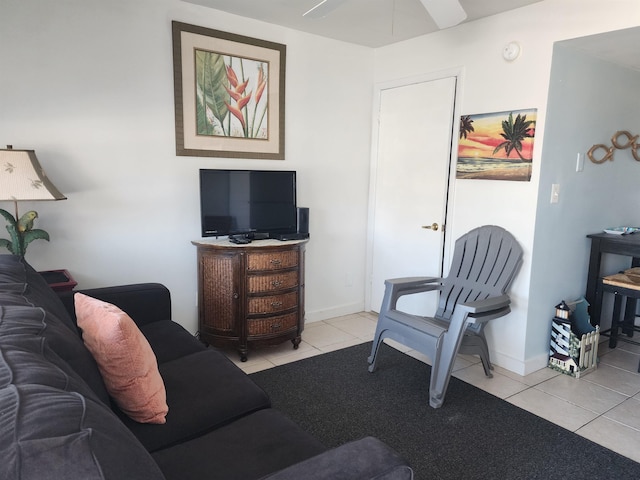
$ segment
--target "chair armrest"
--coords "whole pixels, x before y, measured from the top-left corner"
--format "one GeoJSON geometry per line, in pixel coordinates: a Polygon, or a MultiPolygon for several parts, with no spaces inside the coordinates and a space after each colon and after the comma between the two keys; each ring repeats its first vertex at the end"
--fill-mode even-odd
{"type": "Polygon", "coordinates": [[[390,309],[395,309],[396,302],[401,296],[430,291],[439,290],[441,287],[442,278],[438,277],[404,277],[385,280],[385,297],[387,297],[391,300],[390,309]]]}
{"type": "Polygon", "coordinates": [[[265,477],[261,480],[372,480],[413,480],[413,472],[411,468],[401,457],[382,442],[372,437],[367,437],[356,441],[350,442],[265,477]]]}
{"type": "Polygon", "coordinates": [[[387,312],[395,309],[398,299],[405,295],[440,290],[442,278],[437,277],[405,277],[385,280],[385,292],[380,312],[387,312]]]}
{"type": "Polygon", "coordinates": [[[483,322],[503,316],[510,312],[510,298],[506,293],[498,296],[476,301],[463,303],[456,307],[468,312],[468,322],[471,323],[483,322]]]}
{"type": "Polygon", "coordinates": [[[139,326],[162,320],[171,320],[171,303],[170,292],[164,285],[157,283],[136,284],[78,290],[70,292],[62,292],[60,296],[66,308],[75,320],[75,311],[73,299],[73,294],[78,292],[115,305],[127,313],[135,322],[139,326]]]}

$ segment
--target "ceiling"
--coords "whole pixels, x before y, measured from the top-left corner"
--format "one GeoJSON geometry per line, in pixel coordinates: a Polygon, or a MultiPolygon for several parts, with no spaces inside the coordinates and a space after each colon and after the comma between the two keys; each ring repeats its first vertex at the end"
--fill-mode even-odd
{"type": "MultiPolygon", "coordinates": [[[[201,5],[244,17],[250,18],[333,39],[375,48],[391,44],[437,31],[438,28],[419,0],[350,0],[343,2],[334,10],[323,18],[315,18],[303,17],[303,14],[318,4],[322,0],[183,0],[189,3],[201,5]]],[[[464,23],[538,2],[542,0],[459,0],[468,16],[464,23]]]]}
{"type": "MultiPolygon", "coordinates": [[[[438,28],[419,0],[345,0],[337,1],[340,5],[325,17],[319,18],[304,17],[303,14],[318,4],[322,0],[183,0],[183,1],[317,35],[374,48],[380,47],[437,31],[438,28]]],[[[607,61],[640,71],[640,53],[636,47],[640,42],[640,27],[563,41],[562,44],[581,50],[607,61]]],[[[543,0],[458,0],[468,15],[464,23],[536,3],[543,0]]]]}

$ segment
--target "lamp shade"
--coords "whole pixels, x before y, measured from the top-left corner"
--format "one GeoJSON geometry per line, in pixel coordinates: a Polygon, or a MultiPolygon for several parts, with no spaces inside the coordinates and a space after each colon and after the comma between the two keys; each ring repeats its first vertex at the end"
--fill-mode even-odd
{"type": "Polygon", "coordinates": [[[53,184],[47,177],[33,150],[16,150],[9,148],[0,150],[0,201],[62,200],[66,198],[53,184]]]}

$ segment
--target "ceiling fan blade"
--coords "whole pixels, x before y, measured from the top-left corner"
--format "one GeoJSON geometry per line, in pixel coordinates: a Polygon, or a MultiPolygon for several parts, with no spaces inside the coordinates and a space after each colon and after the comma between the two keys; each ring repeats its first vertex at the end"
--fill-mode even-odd
{"type": "Polygon", "coordinates": [[[440,29],[448,28],[457,25],[467,18],[467,15],[463,8],[460,4],[458,0],[420,0],[423,5],[440,29]]]}
{"type": "Polygon", "coordinates": [[[334,10],[347,1],[348,0],[321,0],[317,5],[313,7],[303,14],[304,17],[311,18],[320,18],[324,17],[334,10]]]}

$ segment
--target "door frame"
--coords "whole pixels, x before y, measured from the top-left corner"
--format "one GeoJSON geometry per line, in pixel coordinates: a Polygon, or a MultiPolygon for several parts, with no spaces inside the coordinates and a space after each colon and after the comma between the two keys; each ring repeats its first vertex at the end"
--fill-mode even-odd
{"type": "Polygon", "coordinates": [[[373,310],[371,305],[372,297],[373,254],[374,235],[376,187],[377,183],[378,165],[379,122],[380,112],[381,95],[384,90],[453,77],[455,78],[453,117],[449,156],[448,183],[445,196],[444,209],[445,229],[444,233],[442,259],[440,272],[425,272],[425,275],[443,275],[447,272],[453,248],[453,242],[447,232],[451,231],[453,222],[452,204],[454,196],[456,162],[457,154],[454,150],[457,140],[459,125],[456,119],[460,118],[460,100],[465,67],[455,67],[453,68],[400,79],[378,83],[374,85],[372,116],[372,132],[370,166],[370,176],[367,227],[366,256],[365,299],[364,305],[365,311],[369,312],[373,310]]]}

